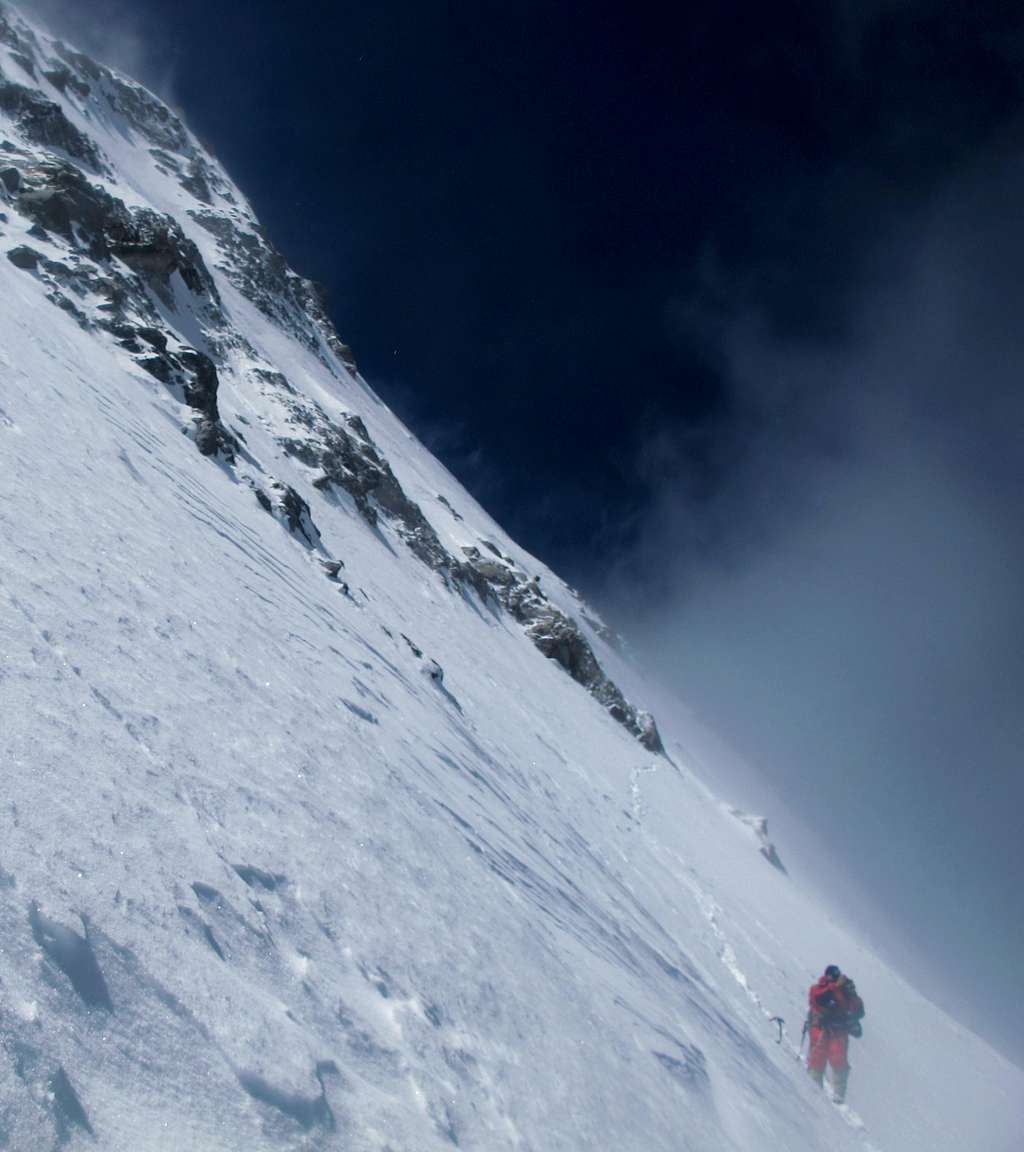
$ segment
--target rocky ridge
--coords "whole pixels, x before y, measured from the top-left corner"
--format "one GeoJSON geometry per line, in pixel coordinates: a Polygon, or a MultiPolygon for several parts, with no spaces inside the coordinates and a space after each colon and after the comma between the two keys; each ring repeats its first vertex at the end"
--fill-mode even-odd
{"type": "MultiPolygon", "coordinates": [[[[320,404],[294,387],[280,368],[259,356],[232,324],[202,253],[179,218],[142,204],[128,205],[105,185],[115,175],[112,163],[83,125],[112,122],[146,148],[157,170],[175,180],[191,205],[183,216],[215,239],[217,271],[264,314],[313,353],[336,377],[356,377],[355,359],[332,325],[321,288],[292,271],[217,164],[202,150],[177,116],[147,90],[59,42],[44,41],[9,8],[0,9],[0,102],[12,136],[0,136],[0,203],[30,225],[23,243],[7,246],[6,257],[18,268],[44,282],[50,302],[73,316],[80,326],[113,343],[150,376],[163,383],[191,414],[182,428],[202,453],[233,469],[261,503],[306,547],[319,553],[332,579],[340,566],[315,525],[307,496],[275,476],[246,450],[244,432],[226,425],[218,405],[219,374],[230,355],[244,355],[251,385],[281,413],[290,434],[278,438],[281,450],[308,470],[311,490],[351,500],[354,510],[372,530],[384,521],[412,553],[456,592],[469,590],[516,620],[539,651],[557,663],[650,751],[664,752],[654,718],[632,705],[605,673],[581,625],[549,599],[538,583],[488,541],[463,546],[458,556],[446,547],[420,506],[410,498],[359,414],[331,417],[320,404]]],[[[0,211],[0,240],[8,216],[0,211]]]]}

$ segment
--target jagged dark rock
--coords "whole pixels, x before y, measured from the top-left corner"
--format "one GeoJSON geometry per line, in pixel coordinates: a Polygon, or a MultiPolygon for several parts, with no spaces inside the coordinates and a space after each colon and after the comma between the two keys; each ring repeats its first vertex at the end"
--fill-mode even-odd
{"type": "Polygon", "coordinates": [[[58,160],[49,160],[20,172],[17,207],[39,226],[77,244],[84,240],[89,257],[98,261],[108,261],[115,256],[145,278],[165,283],[176,270],[191,291],[216,303],[219,294],[195,244],[185,236],[177,222],[149,209],[130,209],[100,186],[91,184],[81,171],[72,164],[58,160]]]}
{"type": "Polygon", "coordinates": [[[199,419],[196,423],[195,442],[201,454],[205,456],[214,456],[223,445],[219,427],[214,421],[207,419],[199,419]]]}
{"type": "Polygon", "coordinates": [[[318,282],[299,277],[299,283],[295,285],[296,298],[338,359],[353,373],[358,371],[357,364],[350,346],[339,338],[328,313],[326,289],[318,282]]]}
{"type": "Polygon", "coordinates": [[[86,88],[86,93],[95,89],[113,111],[123,117],[145,138],[159,146],[180,152],[191,153],[193,148],[184,124],[165,104],[140,84],[126,78],[65,44],[58,42],[55,47],[71,74],[69,82],[86,88]]]}
{"type": "MultiPolygon", "coordinates": [[[[503,559],[485,558],[477,547],[469,546],[463,549],[465,560],[459,569],[459,575],[484,596],[491,595],[524,627],[528,636],[543,654],[557,663],[605,707],[613,718],[626,727],[647,749],[659,754],[665,751],[653,717],[630,704],[619,689],[605,674],[592,649],[576,622],[551,603],[540,588],[538,580],[530,578],[503,559]]],[[[499,558],[502,553],[492,545],[491,549],[499,558]]]]}
{"type": "Polygon", "coordinates": [[[34,270],[38,265],[41,259],[40,254],[29,246],[21,245],[7,252],[7,256],[11,263],[22,270],[34,270]]]}
{"type": "Polygon", "coordinates": [[[219,297],[212,278],[194,242],[187,238],[175,220],[146,209],[135,209],[126,216],[119,214],[108,225],[105,235],[111,254],[121,259],[131,267],[150,277],[157,277],[165,282],[176,271],[192,293],[217,301],[219,297]]]}
{"type": "Polygon", "coordinates": [[[632,706],[603,670],[577,623],[547,600],[537,577],[531,578],[514,568],[493,545],[489,546],[496,558],[484,557],[478,548],[466,547],[461,562],[449,554],[417,504],[410,500],[371,438],[364,422],[357,416],[346,417],[344,426],[330,422],[317,408],[295,406],[296,422],[311,430],[308,435],[280,441],[287,452],[320,472],[313,485],[323,489],[336,486],[350,494],[364,519],[374,527],[382,513],[419,558],[450,581],[471,586],[483,600],[494,599],[520,623],[539,650],[558,663],[646,747],[657,754],[664,751],[654,718],[632,706]]]}
{"type": "Polygon", "coordinates": [[[161,382],[165,384],[170,384],[173,376],[173,367],[170,360],[165,356],[156,355],[140,358],[137,362],[142,368],[161,382]]]}
{"type": "Polygon", "coordinates": [[[184,387],[185,399],[188,404],[213,422],[220,420],[217,398],[219,380],[216,367],[211,358],[207,355],[194,349],[185,349],[178,353],[177,360],[185,371],[184,387]]]}
{"type": "MultiPolygon", "coordinates": [[[[255,487],[255,495],[262,508],[284,524],[292,534],[298,536],[311,548],[319,547],[321,534],[314,522],[308,502],[291,486],[277,481],[271,481],[269,493],[260,487],[255,487]]],[[[328,573],[333,578],[342,566],[341,562],[325,560],[321,558],[320,562],[328,573]]]]}
{"type": "Polygon", "coordinates": [[[69,121],[58,103],[48,99],[38,92],[0,77],[0,109],[12,116],[24,137],[36,144],[59,149],[97,171],[106,170],[99,150],[93,141],[69,121]]]}
{"type": "Polygon", "coordinates": [[[635,734],[640,743],[650,751],[659,754],[665,754],[665,750],[655,718],[650,712],[643,710],[636,710],[637,730],[635,734]]]}
{"type": "Polygon", "coordinates": [[[443,494],[438,494],[437,498],[440,503],[447,508],[447,509],[456,521],[462,521],[463,517],[459,514],[443,494]]]}
{"type": "MultiPolygon", "coordinates": [[[[184,189],[209,208],[195,212],[194,217],[216,237],[225,256],[224,271],[249,298],[329,363],[331,353],[349,372],[357,370],[350,348],[340,340],[329,318],[322,287],[294,273],[249,212],[234,207],[236,201],[218,168],[208,161],[178,117],[146,89],[59,42],[54,46],[60,61],[47,60],[45,76],[58,92],[103,103],[151,145],[150,152],[165,171],[172,172],[184,189]],[[227,211],[213,207],[217,199],[232,206],[227,211]]],[[[112,221],[106,239],[114,254],[145,275],[165,277],[178,270],[193,292],[213,292],[213,286],[196,252],[172,220],[139,210],[120,222],[112,221]]],[[[31,142],[60,149],[95,170],[105,171],[103,159],[94,142],[66,118],[59,104],[4,77],[0,81],[0,106],[15,114],[19,128],[31,142]]],[[[29,28],[5,16],[0,35],[31,64],[41,50],[29,28]]],[[[66,212],[61,220],[61,205],[54,205],[57,230],[66,233],[66,212]]]]}
{"type": "MultiPolygon", "coordinates": [[[[72,225],[77,224],[90,242],[103,238],[104,224],[114,216],[118,202],[106,191],[90,184],[81,171],[71,163],[53,159],[21,173],[18,208],[39,226],[69,239],[74,240],[72,225]]],[[[96,256],[101,257],[109,254],[105,246],[96,256]]]]}
{"type": "Polygon", "coordinates": [[[80,98],[85,99],[90,95],[92,90],[90,85],[81,79],[64,64],[58,63],[53,67],[43,73],[46,78],[62,95],[70,90],[80,98]]]}
{"type": "Polygon", "coordinates": [[[294,534],[301,535],[312,548],[319,543],[320,533],[313,522],[309,505],[298,493],[295,489],[287,485],[281,485],[282,490],[280,502],[285,519],[290,531],[294,534]]]}
{"type": "Polygon", "coordinates": [[[191,348],[168,350],[166,336],[157,330],[146,327],[136,328],[114,320],[107,329],[120,338],[119,342],[130,350],[142,350],[134,336],[142,338],[152,351],[139,356],[136,362],[152,376],[170,388],[180,388],[182,398],[196,413],[194,439],[201,454],[209,456],[220,454],[231,463],[240,447],[237,439],[221,422],[217,399],[219,380],[215,364],[207,354],[191,348]]]}
{"type": "Polygon", "coordinates": [[[155,328],[147,327],[140,327],[135,330],[135,334],[146,343],[161,352],[165,351],[168,343],[166,334],[155,328]]]}
{"type": "Polygon", "coordinates": [[[187,173],[180,177],[180,182],[185,189],[196,198],[207,204],[212,204],[213,197],[206,169],[199,157],[193,157],[188,166],[187,173]]]}
{"type": "Polygon", "coordinates": [[[379,513],[385,515],[416,556],[439,572],[450,571],[452,560],[417,504],[409,500],[386,460],[380,454],[361,419],[356,416],[346,417],[345,426],[330,422],[321,413],[319,419],[305,411],[314,423],[315,435],[303,438],[286,438],[281,441],[285,451],[320,471],[313,485],[322,489],[336,486],[351,495],[361,515],[372,526],[377,526],[379,513]]]}
{"type": "Polygon", "coordinates": [[[109,318],[95,321],[117,338],[121,346],[137,356],[140,367],[168,386],[180,388],[183,400],[198,413],[193,438],[201,454],[233,460],[239,444],[221,423],[217,400],[219,383],[216,366],[207,353],[188,347],[171,351],[161,319],[139,281],[169,301],[170,277],[176,272],[214,324],[220,320],[218,292],[198,250],[172,218],[147,209],[131,209],[100,186],[92,184],[76,166],[54,158],[19,167],[17,207],[44,236],[57,235],[76,252],[89,257],[72,262],[32,260],[31,249],[9,254],[21,267],[42,268],[52,302],[75,317],[86,329],[94,324],[70,297],[102,296],[109,318]],[[145,317],[148,323],[129,323],[124,316],[129,304],[133,315],[145,317]]]}
{"type": "Polygon", "coordinates": [[[12,59],[34,80],[36,76],[36,70],[34,62],[28,55],[17,52],[12,52],[12,59]]]}
{"type": "Polygon", "coordinates": [[[224,258],[222,269],[240,291],[266,315],[275,320],[314,351],[323,342],[349,371],[356,372],[356,364],[349,346],[340,340],[327,312],[324,288],[294,273],[282,255],[272,244],[261,227],[253,222],[240,223],[231,216],[215,210],[198,210],[189,214],[214,237],[224,258]]]}
{"type": "Polygon", "coordinates": [[[33,50],[37,40],[31,30],[23,25],[19,27],[0,3],[0,43],[5,44],[18,54],[29,56],[33,50]]]}

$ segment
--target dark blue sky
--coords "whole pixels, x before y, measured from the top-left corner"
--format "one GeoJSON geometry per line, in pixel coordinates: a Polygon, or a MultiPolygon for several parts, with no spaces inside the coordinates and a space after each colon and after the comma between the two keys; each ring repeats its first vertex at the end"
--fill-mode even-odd
{"type": "Polygon", "coordinates": [[[193,0],[36,0],[73,38],[168,95],[240,185],[293,267],[325,284],[337,326],[370,382],[517,539],[607,607],[672,687],[758,767],[781,803],[830,846],[931,991],[1021,1060],[1024,1011],[1014,989],[1024,944],[1021,748],[1024,744],[1024,552],[1021,364],[1024,360],[1024,9],[1019,3],[886,0],[678,5],[615,2],[339,3],[193,0]]]}
{"type": "Polygon", "coordinates": [[[864,265],[902,214],[1019,113],[1023,77],[1004,41],[1019,29],[1012,5],[982,5],[965,18],[960,5],[729,3],[710,5],[580,2],[350,4],[157,0],[125,7],[99,0],[87,10],[132,10],[130,29],[144,39],[147,71],[171,92],[253,201],[268,230],[296,268],[326,284],[338,326],[367,375],[520,540],[584,584],[612,549],[628,548],[658,480],[641,463],[646,440],[660,427],[689,433],[697,498],[727,470],[738,413],[703,344],[679,319],[680,300],[728,308],[758,306],[789,334],[828,334],[843,323],[846,297],[869,272],[864,265]]]}

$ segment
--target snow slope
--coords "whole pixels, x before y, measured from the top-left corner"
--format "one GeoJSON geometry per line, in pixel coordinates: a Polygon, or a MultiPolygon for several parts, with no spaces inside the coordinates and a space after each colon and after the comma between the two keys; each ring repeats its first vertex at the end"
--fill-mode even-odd
{"type": "Polygon", "coordinates": [[[575,595],[503,533],[371,392],[325,319],[315,292],[278,261],[238,189],[155,97],[53,43],[6,6],[0,10],[0,397],[0,811],[0,1148],[204,1149],[500,1150],[1007,1150],[1019,1146],[1024,1075],[914,992],[759,851],[760,843],[679,760],[660,754],[640,711],[606,686],[643,684],[587,620],[575,595]],[[795,1057],[806,985],[829,961],[851,970],[868,1005],[864,1039],[855,1045],[850,1112],[835,1108],[807,1079],[795,1057]],[[781,1044],[769,1016],[787,1018],[781,1044]]]}

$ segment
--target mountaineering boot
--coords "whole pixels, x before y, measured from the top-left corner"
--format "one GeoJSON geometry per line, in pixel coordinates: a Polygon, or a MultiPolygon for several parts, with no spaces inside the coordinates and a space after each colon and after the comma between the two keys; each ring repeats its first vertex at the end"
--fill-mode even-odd
{"type": "Polygon", "coordinates": [[[845,1101],[849,1075],[849,1067],[845,1067],[838,1069],[833,1069],[832,1082],[834,1101],[840,1104],[845,1101]]]}

